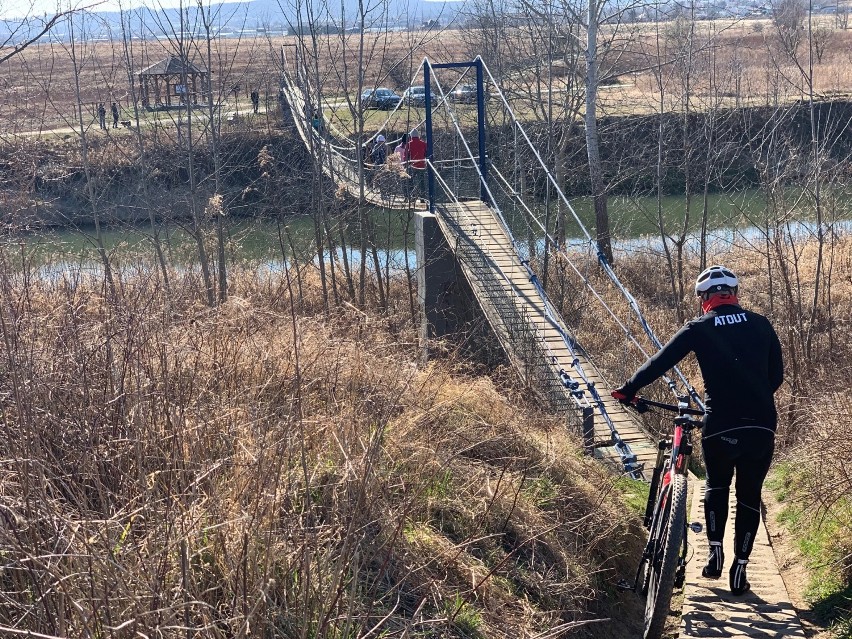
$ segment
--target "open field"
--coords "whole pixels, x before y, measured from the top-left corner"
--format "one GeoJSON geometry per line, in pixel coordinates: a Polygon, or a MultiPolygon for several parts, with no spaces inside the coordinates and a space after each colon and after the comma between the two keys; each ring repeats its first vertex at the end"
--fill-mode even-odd
{"type": "MultiPolygon", "coordinates": [[[[601,115],[641,114],[684,109],[682,86],[688,69],[690,76],[690,109],[717,107],[777,104],[802,98],[806,87],[801,68],[807,70],[807,47],[799,46],[798,66],[779,50],[775,28],[769,19],[740,21],[698,21],[691,37],[702,52],[687,68],[679,52],[684,26],[678,23],[638,23],[629,49],[621,50],[616,42],[604,57],[603,68],[606,76],[607,59],[618,60],[615,83],[600,87],[601,115]],[[669,61],[660,74],[651,70],[663,60],[669,61]],[[662,104],[660,100],[660,81],[665,89],[662,104]]],[[[74,73],[76,57],[85,122],[96,122],[97,103],[119,103],[122,119],[132,119],[132,101],[123,42],[82,42],[72,51],[66,44],[40,44],[5,63],[0,70],[0,81],[4,87],[0,123],[5,134],[78,126],[75,108],[74,73]]],[[[329,103],[342,103],[356,68],[364,67],[364,86],[381,85],[403,91],[424,55],[436,62],[467,60],[480,53],[475,32],[451,30],[433,34],[420,32],[365,35],[366,50],[360,63],[356,36],[324,36],[317,38],[317,73],[329,103]]],[[[250,110],[249,92],[256,87],[263,103],[275,103],[281,64],[281,45],[295,44],[295,37],[258,37],[211,40],[214,102],[225,112],[250,110]]],[[[814,91],[823,98],[852,95],[852,33],[818,23],[823,58],[814,66],[814,91]]],[[[504,66],[485,57],[524,118],[536,118],[534,105],[523,106],[531,99],[533,64],[521,52],[504,66]]],[[[163,40],[131,40],[128,54],[135,72],[177,51],[175,44],[163,40]]],[[[188,48],[191,60],[206,67],[206,42],[194,41],[188,48]]],[[[453,85],[459,75],[442,71],[441,80],[445,87],[453,85]]],[[[565,89],[565,76],[554,76],[556,95],[565,89]]],[[[354,98],[357,86],[351,85],[347,93],[354,98]]]]}

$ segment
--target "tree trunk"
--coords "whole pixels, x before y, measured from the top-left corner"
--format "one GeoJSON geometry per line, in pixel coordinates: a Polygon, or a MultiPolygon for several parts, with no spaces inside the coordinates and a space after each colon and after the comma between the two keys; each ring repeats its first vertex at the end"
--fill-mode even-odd
{"type": "Polygon", "coordinates": [[[151,201],[149,189],[146,148],[144,144],[144,138],[142,134],[136,90],[135,77],[132,52],[132,41],[125,26],[123,10],[121,16],[121,22],[123,49],[127,71],[129,92],[134,112],[134,118],[136,123],[135,132],[136,141],[139,152],[140,179],[143,191],[143,205],[147,212],[150,225],[152,242],[163,279],[164,289],[170,292],[170,284],[167,266],[159,234],[159,228],[156,222],[155,212],[150,205],[151,201]]]}
{"type": "Polygon", "coordinates": [[[598,14],[597,0],[588,0],[588,18],[586,60],[587,71],[586,78],[586,105],[584,121],[590,180],[594,202],[597,243],[605,258],[612,264],[613,259],[607,203],[607,199],[599,148],[599,136],[596,115],[596,98],[599,79],[599,62],[597,58],[598,14]]]}

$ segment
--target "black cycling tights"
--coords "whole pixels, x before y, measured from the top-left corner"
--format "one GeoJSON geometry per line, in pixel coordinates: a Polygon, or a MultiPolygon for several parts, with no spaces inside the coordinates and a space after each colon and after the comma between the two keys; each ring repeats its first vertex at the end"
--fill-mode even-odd
{"type": "Polygon", "coordinates": [[[712,542],[722,542],[728,513],[729,488],[736,469],[736,492],[737,502],[735,528],[735,550],[737,559],[747,559],[751,552],[760,521],[761,493],[762,485],[770,466],[774,449],[774,432],[762,429],[738,429],[721,433],[702,440],[702,444],[707,474],[704,504],[708,540],[712,542]]]}

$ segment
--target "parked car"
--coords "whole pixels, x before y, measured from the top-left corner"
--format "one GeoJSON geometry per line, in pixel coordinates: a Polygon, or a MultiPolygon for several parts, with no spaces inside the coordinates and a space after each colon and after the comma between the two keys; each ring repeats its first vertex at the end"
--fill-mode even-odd
{"type": "Polygon", "coordinates": [[[363,92],[361,96],[361,101],[364,108],[369,108],[385,110],[390,110],[397,106],[400,102],[402,98],[392,90],[387,88],[377,88],[376,90],[368,89],[363,92]]]}
{"type": "Polygon", "coordinates": [[[425,86],[421,85],[411,86],[403,93],[403,98],[408,106],[425,106],[426,98],[425,86]]]}
{"type": "MultiPolygon", "coordinates": [[[[449,98],[452,101],[458,103],[476,103],[477,99],[477,85],[465,84],[457,87],[450,93],[449,98]]],[[[486,102],[490,97],[486,90],[484,96],[486,102]]]]}

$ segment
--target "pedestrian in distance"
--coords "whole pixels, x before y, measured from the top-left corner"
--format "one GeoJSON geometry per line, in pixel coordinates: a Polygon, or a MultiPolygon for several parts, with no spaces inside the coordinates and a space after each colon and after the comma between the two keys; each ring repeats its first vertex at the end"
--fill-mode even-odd
{"type": "Polygon", "coordinates": [[[662,349],[644,363],[624,385],[612,392],[612,396],[622,402],[631,402],[640,389],[660,377],[691,352],[695,353],[704,380],[706,412],[702,430],[702,445],[707,474],[704,507],[709,550],[708,562],[702,569],[703,578],[716,579],[722,575],[724,564],[722,545],[728,512],[729,489],[736,470],[735,556],[729,571],[729,583],[732,594],[741,596],[750,589],[746,569],[760,522],[762,486],[772,460],[777,419],[774,394],[783,382],[783,362],[780,342],[774,329],[766,317],[740,307],[738,297],[739,283],[735,273],[722,266],[711,266],[703,271],[696,280],[695,289],[703,314],[682,327],[662,349]]]}
{"type": "Polygon", "coordinates": [[[113,120],[113,128],[117,128],[119,120],[119,110],[116,103],[112,102],[111,108],[111,112],[113,120]]]}
{"type": "Polygon", "coordinates": [[[97,110],[99,121],[100,129],[105,130],[107,129],[106,122],[106,110],[104,104],[100,103],[97,110]]]}
{"type": "Polygon", "coordinates": [[[412,187],[411,190],[413,198],[426,198],[428,192],[427,179],[427,166],[426,162],[427,146],[427,142],[421,139],[419,130],[415,128],[410,133],[410,139],[407,146],[407,150],[408,160],[412,175],[411,180],[412,187]]]}
{"type": "Polygon", "coordinates": [[[395,150],[401,166],[405,167],[408,160],[408,145],[410,137],[408,133],[403,133],[399,142],[395,150]]]}
{"type": "Polygon", "coordinates": [[[378,168],[385,164],[387,157],[387,150],[386,139],[384,135],[379,134],[376,139],[371,151],[372,163],[378,168]]]}
{"type": "Polygon", "coordinates": [[[385,135],[379,134],[376,139],[371,149],[370,154],[371,161],[373,165],[372,169],[374,173],[372,181],[372,187],[380,193],[385,192],[385,183],[387,179],[387,173],[383,171],[387,158],[387,147],[385,135]]]}
{"type": "Polygon", "coordinates": [[[322,115],[320,110],[316,109],[313,113],[312,120],[312,126],[314,130],[321,135],[324,133],[324,125],[322,115]]]}
{"type": "Polygon", "coordinates": [[[251,92],[250,96],[253,108],[253,113],[257,114],[259,106],[259,93],[256,89],[251,92]]]}
{"type": "Polygon", "coordinates": [[[427,143],[421,139],[419,130],[415,128],[409,133],[408,150],[408,158],[411,163],[411,168],[418,170],[426,170],[426,161],[427,143]]]}

